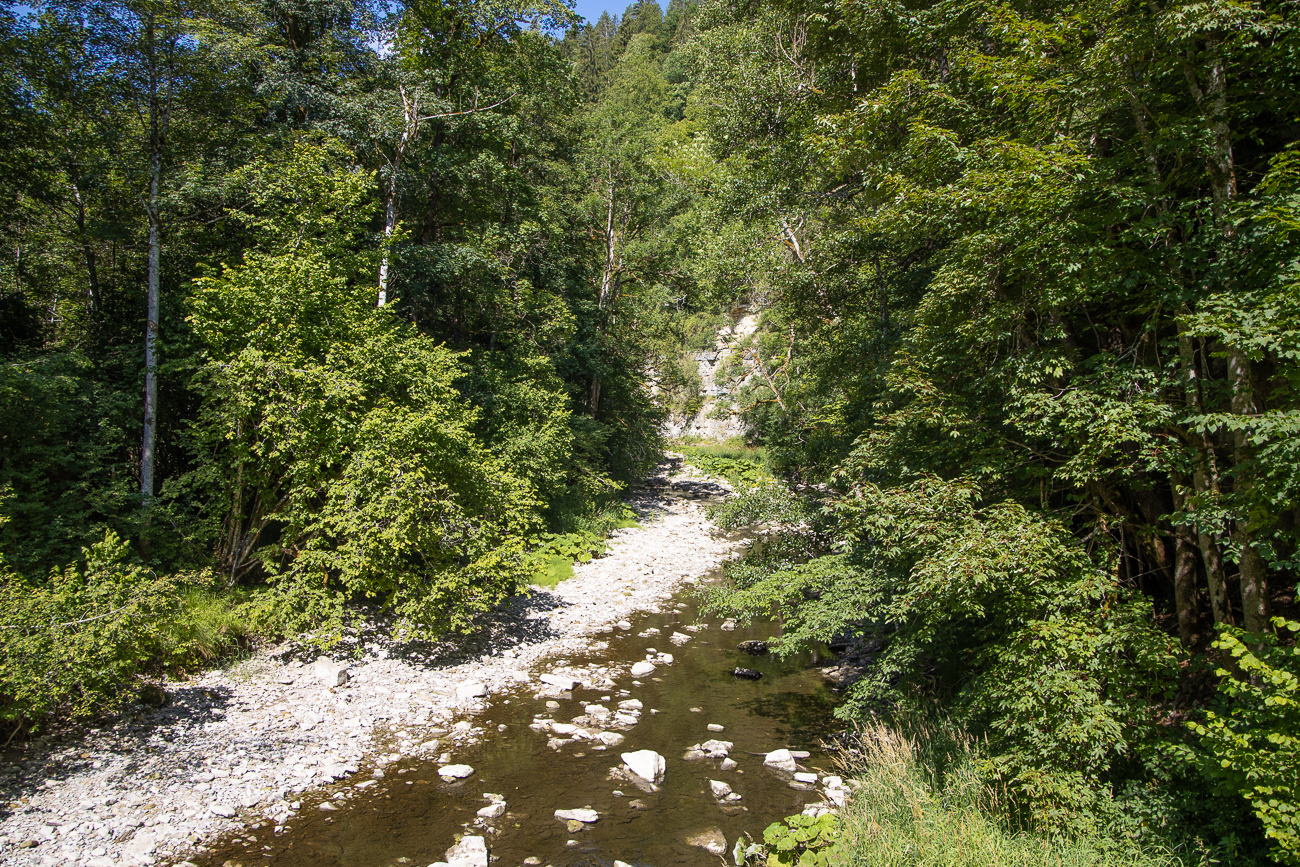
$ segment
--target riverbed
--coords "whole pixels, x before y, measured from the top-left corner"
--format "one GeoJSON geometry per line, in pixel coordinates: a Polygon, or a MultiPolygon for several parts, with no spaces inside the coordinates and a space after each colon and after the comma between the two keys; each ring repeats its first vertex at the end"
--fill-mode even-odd
{"type": "MultiPolygon", "coordinates": [[[[674,606],[637,619],[571,662],[584,671],[613,670],[669,651],[674,659],[643,678],[621,677],[613,688],[582,686],[571,691],[521,689],[499,697],[472,721],[484,734],[479,744],[455,754],[455,761],[475,769],[469,778],[452,781],[439,777],[439,761],[400,760],[383,766],[379,783],[351,782],[322,791],[318,803],[304,804],[300,817],[278,832],[269,825],[229,840],[190,860],[203,867],[237,864],[373,867],[439,862],[461,834],[483,836],[494,860],[504,865],[717,864],[717,856],[706,847],[730,849],[739,836],[760,839],[765,825],[823,800],[816,784],[800,784],[764,765],[765,755],[782,747],[795,750],[802,769],[823,776],[834,773],[832,761],[821,749],[823,738],[833,730],[833,698],[809,654],[784,660],[739,649],[741,643],[765,641],[780,627],[763,621],[738,630],[699,615],[696,595],[688,592],[674,606]],[[619,756],[624,752],[649,749],[666,758],[663,781],[651,792],[630,779],[619,756]],[[601,712],[637,701],[641,717],[633,724],[600,726],[601,712]],[[565,722],[583,729],[616,731],[624,741],[610,748],[591,737],[572,738],[565,722]],[[729,758],[685,757],[690,748],[712,740],[730,744],[729,758]],[[557,820],[555,810],[593,810],[599,817],[590,823],[557,820]],[[715,797],[713,781],[723,782],[736,797],[715,797]],[[761,673],[757,680],[734,676],[737,666],[761,673]],[[320,811],[319,802],[338,806],[339,810],[320,811]],[[558,722],[564,736],[557,737],[550,723],[558,722]]],[[[371,780],[371,768],[356,775],[371,780]]]]}
{"type": "Polygon", "coordinates": [[[703,740],[709,722],[724,729],[717,737],[735,741],[739,766],[731,777],[744,809],[714,821],[735,836],[799,806],[787,784],[751,791],[753,752],[814,741],[805,711],[824,702],[816,676],[801,660],[750,659],[748,666],[766,672],[758,682],[739,682],[728,675],[742,638],[772,634],[773,626],[760,623],[748,632],[692,632],[698,584],[747,543],[715,532],[704,510],[727,494],[726,485],[676,461],[666,465],[629,499],[642,525],[616,532],[607,555],[575,567],[574,577],[551,589],[535,588],[482,616],[471,633],[430,644],[402,639],[382,616],[360,618],[320,665],[311,643],[295,641],[164,687],[170,700],[164,707],[138,706],[93,728],[61,732],[9,747],[0,766],[0,861],[25,867],[144,867],[194,859],[223,865],[233,851],[266,863],[405,863],[418,848],[426,865],[442,859],[448,841],[468,831],[483,835],[499,857],[542,858],[524,853],[533,838],[561,848],[571,864],[588,852],[652,854],[680,848],[681,815],[714,819],[697,796],[706,766],[680,765],[681,748],[703,740]],[[644,708],[619,747],[547,746],[556,732],[531,729],[539,712],[561,725],[593,704],[616,705],[635,694],[644,708]],[[660,791],[635,815],[603,777],[628,748],[658,749],[674,764],[660,791]],[[562,838],[553,811],[589,804],[606,812],[590,827],[562,838]],[[675,658],[635,684],[629,668],[652,647],[675,658]],[[506,798],[508,822],[477,823],[485,792],[506,798]],[[479,766],[467,781],[445,786],[436,768],[451,762],[479,766]],[[546,695],[542,676],[557,673],[583,682],[575,692],[546,695]],[[680,647],[669,642],[672,629],[693,639],[680,647]],[[648,826],[673,829],[638,838],[648,826]]]}

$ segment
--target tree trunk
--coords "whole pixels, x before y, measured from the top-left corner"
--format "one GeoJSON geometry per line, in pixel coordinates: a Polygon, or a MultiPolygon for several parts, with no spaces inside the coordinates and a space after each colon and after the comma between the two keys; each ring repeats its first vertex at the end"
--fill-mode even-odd
{"type": "Polygon", "coordinates": [[[154,16],[150,14],[146,22],[145,47],[149,81],[149,187],[147,207],[148,222],[147,307],[145,345],[145,399],[141,459],[141,495],[145,507],[150,503],[155,492],[154,480],[158,391],[158,375],[157,340],[159,333],[160,249],[159,200],[162,165],[162,148],[167,125],[170,97],[165,104],[160,103],[159,70],[154,16]]]}
{"type": "MultiPolygon", "coordinates": [[[[1196,538],[1206,575],[1214,624],[1231,624],[1233,620],[1228,598],[1227,580],[1220,551],[1215,541],[1204,529],[1197,527],[1196,538]]],[[[1187,406],[1195,415],[1203,412],[1199,378],[1195,361],[1195,352],[1191,337],[1180,324],[1178,337],[1180,364],[1187,406]]],[[[1195,458],[1195,468],[1193,474],[1193,487],[1197,495],[1203,496],[1217,490],[1217,484],[1211,487],[1208,468],[1213,462],[1213,446],[1207,433],[1201,432],[1201,445],[1195,458]]],[[[1177,504],[1179,509],[1185,509],[1186,499],[1177,504]]],[[[1189,315],[1191,311],[1184,308],[1183,313],[1189,315]]]]}
{"type": "MultiPolygon", "coordinates": [[[[1267,565],[1257,549],[1254,529],[1249,515],[1243,515],[1235,523],[1233,538],[1240,548],[1239,562],[1242,608],[1242,626],[1248,631],[1261,634],[1268,626],[1267,565]]],[[[1231,403],[1233,414],[1241,416],[1251,416],[1257,413],[1249,359],[1240,350],[1233,348],[1228,353],[1228,373],[1233,388],[1231,403]]],[[[1236,469],[1238,473],[1234,493],[1248,504],[1250,491],[1253,485],[1250,475],[1250,449],[1247,434],[1243,429],[1233,432],[1236,469]]]]}
{"type": "Polygon", "coordinates": [[[403,105],[403,127],[390,168],[390,174],[386,192],[384,236],[382,257],[379,269],[378,306],[383,307],[387,304],[391,253],[390,244],[398,223],[398,178],[406,148],[415,138],[419,130],[419,94],[412,95],[400,84],[398,89],[403,105]]]}
{"type": "Polygon", "coordinates": [[[73,175],[71,184],[74,198],[77,208],[76,223],[87,275],[90,309],[92,316],[97,316],[100,312],[102,306],[97,269],[97,264],[95,251],[86,232],[86,210],[76,177],[73,175]]]}
{"type": "Polygon", "coordinates": [[[157,218],[158,180],[160,161],[156,152],[151,157],[147,287],[147,316],[145,340],[145,393],[144,424],[141,459],[141,494],[147,504],[154,494],[154,473],[158,390],[157,373],[157,350],[156,343],[159,332],[159,296],[160,232],[157,218]]]}
{"type": "MultiPolygon", "coordinates": [[[[615,221],[615,209],[616,187],[611,179],[607,192],[607,208],[605,234],[606,244],[606,254],[598,296],[598,316],[603,313],[612,300],[617,291],[619,265],[618,258],[618,231],[615,221]]],[[[600,374],[593,372],[589,398],[589,412],[594,416],[598,411],[602,384],[600,374]]],[[[599,329],[604,323],[598,323],[599,329]]]]}

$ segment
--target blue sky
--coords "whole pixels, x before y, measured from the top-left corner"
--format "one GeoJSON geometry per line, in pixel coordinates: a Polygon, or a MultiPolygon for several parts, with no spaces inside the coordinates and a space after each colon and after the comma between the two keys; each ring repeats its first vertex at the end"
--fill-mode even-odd
{"type": "Polygon", "coordinates": [[[620,5],[614,4],[618,8],[612,8],[608,0],[576,0],[575,6],[577,13],[593,24],[598,20],[602,12],[609,8],[610,13],[621,15],[627,3],[620,5]]]}

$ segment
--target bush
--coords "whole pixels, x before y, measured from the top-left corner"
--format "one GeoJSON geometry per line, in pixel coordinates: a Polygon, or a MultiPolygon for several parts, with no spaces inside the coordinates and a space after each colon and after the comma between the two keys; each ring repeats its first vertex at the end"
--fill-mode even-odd
{"type": "Polygon", "coordinates": [[[0,564],[0,608],[4,613],[0,631],[0,718],[19,725],[36,723],[54,712],[74,719],[89,717],[113,709],[132,693],[137,675],[154,659],[161,639],[180,601],[175,578],[159,577],[146,568],[129,562],[129,545],[109,531],[103,540],[83,550],[83,562],[52,570],[46,583],[29,582],[0,564]]]}
{"type": "Polygon", "coordinates": [[[195,491],[220,492],[208,502],[209,514],[222,520],[221,569],[237,577],[265,577],[271,589],[259,593],[248,609],[258,629],[283,634],[324,626],[323,636],[337,634],[345,603],[361,598],[394,609],[408,634],[427,636],[468,626],[473,616],[516,590],[532,573],[524,555],[524,534],[537,526],[539,503],[529,484],[515,476],[504,457],[492,454],[473,433],[478,414],[455,389],[461,357],[415,333],[373,303],[371,287],[356,287],[321,250],[306,248],[282,256],[248,255],[244,264],[197,282],[190,322],[206,347],[207,360],[195,381],[205,403],[193,430],[199,467],[186,481],[195,491]]]}
{"type": "Polygon", "coordinates": [[[798,524],[811,518],[811,510],[807,502],[792,492],[784,485],[773,480],[740,489],[723,504],[709,508],[707,512],[709,518],[721,528],[729,531],[762,524],[798,524]]]}
{"type": "MultiPolygon", "coordinates": [[[[1193,726],[1212,758],[1210,772],[1228,788],[1246,799],[1264,827],[1266,837],[1273,842],[1272,856],[1280,863],[1300,866],[1300,647],[1282,645],[1274,635],[1255,636],[1230,628],[1223,631],[1215,647],[1232,655],[1234,666],[1219,668],[1221,707],[1207,713],[1205,723],[1193,726]]],[[[1273,624],[1294,634],[1300,631],[1300,623],[1276,617],[1273,624]]]]}
{"type": "Polygon", "coordinates": [[[756,449],[709,446],[685,446],[683,452],[686,462],[709,474],[725,478],[735,487],[746,487],[768,484],[774,481],[771,474],[763,463],[763,453],[761,449],[756,449]]]}

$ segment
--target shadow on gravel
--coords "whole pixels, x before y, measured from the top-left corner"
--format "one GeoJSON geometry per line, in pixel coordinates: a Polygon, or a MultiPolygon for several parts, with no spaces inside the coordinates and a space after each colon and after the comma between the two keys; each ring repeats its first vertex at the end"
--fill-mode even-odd
{"type": "Polygon", "coordinates": [[[68,728],[10,747],[0,755],[0,820],[10,817],[26,798],[43,788],[55,788],[76,774],[107,767],[111,778],[130,781],[140,770],[139,760],[164,744],[183,739],[188,733],[187,729],[223,719],[232,696],[229,688],[206,688],[183,684],[169,684],[170,703],[162,708],[131,704],[120,716],[97,721],[98,728],[68,728]]]}

